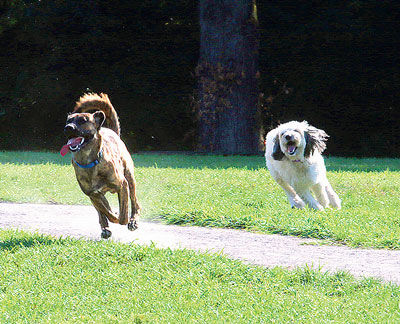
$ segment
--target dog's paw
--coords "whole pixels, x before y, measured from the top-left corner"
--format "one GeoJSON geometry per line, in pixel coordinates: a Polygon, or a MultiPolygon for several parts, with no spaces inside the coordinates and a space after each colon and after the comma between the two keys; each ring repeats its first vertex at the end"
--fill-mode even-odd
{"type": "Polygon", "coordinates": [[[138,229],[138,222],[135,220],[130,220],[127,226],[128,228],[128,230],[133,231],[137,229],[138,229]]]}
{"type": "Polygon", "coordinates": [[[106,239],[107,239],[112,236],[110,235],[112,234],[110,230],[106,229],[102,229],[101,238],[106,239]]]}
{"type": "Polygon", "coordinates": [[[303,209],[306,205],[304,201],[299,197],[295,197],[292,202],[291,204],[292,208],[303,209]]]}
{"type": "Polygon", "coordinates": [[[334,208],[339,209],[340,211],[341,207],[341,201],[340,199],[336,199],[332,201],[330,205],[334,208]]]}

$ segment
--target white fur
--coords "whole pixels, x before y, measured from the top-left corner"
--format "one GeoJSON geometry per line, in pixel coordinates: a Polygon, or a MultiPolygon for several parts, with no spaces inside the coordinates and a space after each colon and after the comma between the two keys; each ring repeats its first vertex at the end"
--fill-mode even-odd
{"type": "Polygon", "coordinates": [[[323,158],[321,154],[325,147],[325,142],[328,135],[323,131],[311,126],[305,121],[301,122],[293,121],[281,125],[268,133],[266,137],[266,150],[265,154],[267,166],[272,176],[285,191],[292,207],[299,208],[304,208],[306,204],[313,209],[322,210],[330,205],[330,206],[341,209],[341,201],[332,188],[326,176],[326,170],[323,158]],[[273,154],[276,150],[281,160],[274,158],[273,154]],[[311,147],[311,153],[306,154],[307,141],[308,141],[308,153],[311,147]],[[293,154],[293,147],[297,148],[293,154]],[[315,193],[315,197],[311,194],[315,193]]]}

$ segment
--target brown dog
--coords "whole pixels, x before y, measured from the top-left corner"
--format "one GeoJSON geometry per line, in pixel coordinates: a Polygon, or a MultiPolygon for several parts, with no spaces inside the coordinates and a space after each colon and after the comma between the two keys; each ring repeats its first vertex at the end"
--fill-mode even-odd
{"type": "Polygon", "coordinates": [[[83,192],[87,195],[98,212],[100,225],[102,230],[101,237],[106,238],[111,237],[111,232],[108,228],[108,220],[113,223],[118,223],[122,225],[128,224],[128,230],[137,230],[138,213],[140,208],[136,196],[135,190],[134,165],[131,157],[124,143],[120,138],[120,128],[117,114],[106,94],[95,94],[91,93],[85,95],[77,102],[73,112],[68,115],[64,132],[68,139],[67,144],[63,146],[60,153],[64,156],[68,151],[72,152],[72,162],[78,182],[83,192]],[[118,193],[119,203],[119,216],[113,213],[105,196],[105,192],[118,193]],[[131,200],[131,214],[128,221],[128,206],[129,196],[131,200]]]}

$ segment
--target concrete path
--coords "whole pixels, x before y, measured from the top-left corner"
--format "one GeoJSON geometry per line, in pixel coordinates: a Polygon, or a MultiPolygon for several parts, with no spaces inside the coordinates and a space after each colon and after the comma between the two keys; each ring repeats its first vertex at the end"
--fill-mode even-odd
{"type": "MultiPolygon", "coordinates": [[[[157,247],[186,248],[200,251],[221,252],[231,258],[243,260],[244,262],[268,267],[279,266],[290,268],[307,265],[316,268],[320,267],[325,271],[333,272],[340,270],[345,270],[356,276],[376,277],[400,285],[400,251],[365,249],[355,249],[342,246],[314,245],[318,240],[304,239],[287,236],[257,234],[238,230],[167,225],[142,220],[139,224],[139,229],[133,232],[128,231],[126,226],[111,224],[112,240],[123,242],[134,242],[140,244],[149,244],[153,241],[157,247]]],[[[0,228],[17,228],[57,236],[84,238],[99,240],[100,236],[100,230],[97,213],[92,206],[43,205],[33,204],[20,204],[0,203],[0,228]]]]}

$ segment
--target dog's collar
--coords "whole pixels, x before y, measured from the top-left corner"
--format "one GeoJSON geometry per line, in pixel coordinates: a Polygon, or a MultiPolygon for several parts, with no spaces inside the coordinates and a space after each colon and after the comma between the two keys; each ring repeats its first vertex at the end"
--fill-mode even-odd
{"type": "Polygon", "coordinates": [[[102,155],[102,151],[101,149],[98,155],[98,158],[92,162],[88,164],[84,165],[79,163],[74,159],[73,160],[75,164],[81,168],[85,168],[85,169],[94,167],[95,166],[100,163],[99,161],[102,157],[103,153],[102,155]]]}

